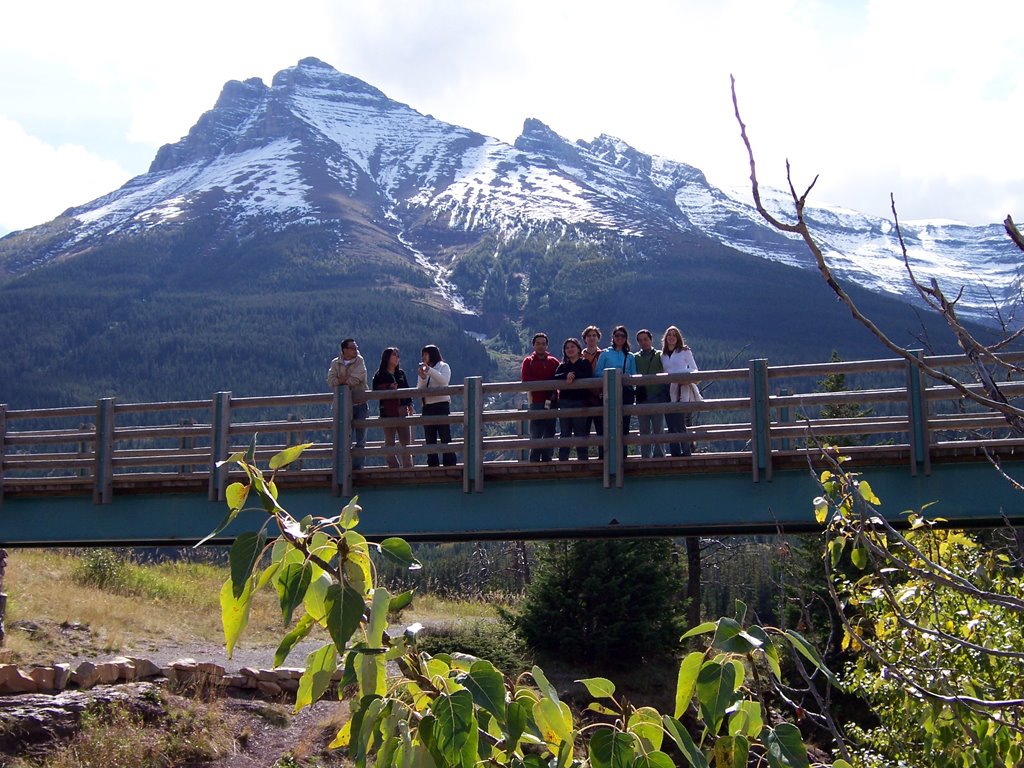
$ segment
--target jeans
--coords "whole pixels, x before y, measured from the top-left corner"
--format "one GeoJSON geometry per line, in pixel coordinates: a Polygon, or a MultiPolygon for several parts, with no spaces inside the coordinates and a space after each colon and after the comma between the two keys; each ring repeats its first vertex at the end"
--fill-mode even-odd
{"type": "MultiPolygon", "coordinates": [[[[592,416],[586,417],[587,421],[587,425],[585,434],[589,435],[590,426],[593,425],[594,429],[594,434],[598,436],[603,436],[603,416],[592,416]]],[[[599,460],[603,459],[604,451],[602,443],[597,446],[597,457],[599,460]]]]}
{"type": "MultiPolygon", "coordinates": [[[[576,437],[589,437],[588,423],[589,419],[585,416],[574,416],[572,409],[561,409],[559,414],[560,434],[561,439],[576,437]]],[[[582,461],[588,460],[588,447],[582,446],[575,449],[577,460],[582,461]]],[[[567,461],[571,450],[569,446],[565,446],[558,449],[560,461],[567,461]]]]}
{"type": "MultiPolygon", "coordinates": [[[[638,415],[639,431],[640,435],[659,435],[663,433],[664,427],[664,418],[665,414],[659,413],[638,415]]],[[[660,443],[652,444],[640,444],[640,454],[644,458],[660,458],[665,454],[660,443]]]]}
{"type": "MultiPolygon", "coordinates": [[[[530,421],[530,439],[549,439],[555,437],[556,421],[553,417],[549,419],[535,419],[530,421]]],[[[529,461],[551,461],[553,456],[553,448],[531,448],[529,456],[529,461]]],[[[543,403],[537,404],[531,403],[529,407],[530,411],[548,410],[543,403]]]]}
{"type": "MultiPolygon", "coordinates": [[[[691,414],[675,412],[666,414],[666,420],[669,433],[686,433],[686,428],[691,419],[691,414]]],[[[691,444],[688,440],[684,442],[669,442],[667,446],[671,455],[676,457],[687,456],[691,455],[691,444]]]]}
{"type": "MultiPolygon", "coordinates": [[[[411,428],[408,426],[399,426],[395,427],[383,427],[385,447],[393,447],[397,441],[401,446],[408,446],[411,441],[411,428]]],[[[410,454],[403,452],[398,455],[387,455],[387,465],[392,468],[413,468],[413,459],[410,454]]]]}
{"type": "MultiPolygon", "coordinates": [[[[423,425],[425,441],[428,445],[436,445],[439,439],[442,444],[450,443],[451,439],[450,424],[442,424],[438,425],[423,425]]],[[[450,402],[441,402],[436,403],[424,404],[422,408],[422,416],[450,415],[450,402]]],[[[427,465],[431,467],[438,467],[441,462],[439,453],[427,453],[427,465]]],[[[452,452],[444,452],[443,457],[443,466],[456,466],[456,455],[452,452]]]]}
{"type": "MultiPolygon", "coordinates": [[[[353,447],[360,449],[365,448],[366,438],[366,428],[361,427],[353,428],[353,447]]],[[[359,403],[352,406],[352,419],[368,419],[369,411],[368,403],[359,403]]],[[[364,456],[352,456],[351,464],[353,469],[362,469],[364,464],[364,456]]]]}

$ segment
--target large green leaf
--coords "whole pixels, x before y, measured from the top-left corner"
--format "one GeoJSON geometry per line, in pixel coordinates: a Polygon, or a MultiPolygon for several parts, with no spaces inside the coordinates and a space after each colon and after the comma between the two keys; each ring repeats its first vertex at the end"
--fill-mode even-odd
{"type": "Polygon", "coordinates": [[[477,706],[493,715],[502,727],[506,721],[506,709],[504,681],[502,675],[489,661],[480,660],[473,663],[468,674],[459,677],[459,681],[469,690],[477,706]]]}
{"type": "Polygon", "coordinates": [[[396,537],[390,537],[380,542],[380,550],[387,559],[400,566],[412,570],[417,570],[421,568],[421,564],[414,556],[411,546],[403,539],[396,537]]]}
{"type": "Polygon", "coordinates": [[[313,443],[307,443],[298,445],[291,446],[278,453],[270,459],[269,466],[270,470],[276,470],[288,465],[300,457],[305,450],[313,445],[313,443]]]}
{"type": "Polygon", "coordinates": [[[677,680],[674,713],[674,718],[679,718],[686,711],[690,704],[696,684],[698,674],[704,659],[704,654],[699,652],[692,652],[686,656],[680,665],[677,680]]]}
{"type": "Polygon", "coordinates": [[[747,768],[749,756],[749,741],[743,734],[733,736],[723,736],[716,741],[713,749],[714,765],[718,768],[747,768]]]}
{"type": "Polygon", "coordinates": [[[469,690],[460,690],[448,695],[440,695],[434,702],[433,711],[435,719],[433,737],[437,750],[444,760],[447,766],[463,766],[463,756],[467,743],[476,732],[476,724],[473,711],[473,700],[469,690]]]}
{"type": "Polygon", "coordinates": [[[308,613],[304,613],[297,623],[295,627],[282,638],[274,657],[274,668],[278,667],[282,665],[296,644],[308,635],[316,622],[312,616],[308,613]]]}
{"type": "Polygon", "coordinates": [[[327,628],[336,646],[340,649],[344,649],[348,641],[358,627],[364,615],[366,607],[362,596],[348,585],[343,587],[337,584],[331,584],[327,589],[324,601],[327,628]]]}
{"type": "Polygon", "coordinates": [[[541,694],[557,702],[559,699],[557,691],[547,678],[542,669],[538,666],[534,665],[531,669],[531,675],[534,679],[541,694]]]}
{"type": "Polygon", "coordinates": [[[790,640],[793,646],[798,652],[812,663],[814,667],[821,671],[832,684],[838,687],[839,684],[833,674],[827,667],[815,647],[805,638],[797,632],[793,630],[786,630],[785,634],[790,640]]]}
{"type": "Polygon", "coordinates": [[[246,585],[250,581],[253,571],[261,556],[266,540],[266,533],[262,529],[258,532],[245,532],[236,537],[229,552],[229,561],[233,593],[236,599],[241,595],[246,585]]]}
{"type": "Polygon", "coordinates": [[[712,631],[717,628],[717,622],[712,622],[705,622],[687,631],[680,639],[685,639],[712,631]]]}
{"type": "Polygon", "coordinates": [[[635,757],[634,750],[636,742],[629,734],[609,728],[600,728],[592,731],[589,746],[589,755],[592,768],[631,768],[635,757]]]}
{"type": "Polygon", "coordinates": [[[696,687],[701,713],[707,728],[712,735],[718,734],[725,716],[726,711],[735,702],[736,678],[736,671],[731,663],[722,664],[712,661],[704,663],[699,673],[696,687]]]}
{"type": "Polygon", "coordinates": [[[572,738],[572,716],[568,707],[559,701],[544,697],[533,706],[534,719],[541,733],[543,740],[555,751],[558,745],[572,738]]]}
{"type": "Polygon", "coordinates": [[[521,701],[516,700],[509,703],[506,710],[507,714],[506,743],[506,754],[511,755],[516,751],[519,741],[526,729],[529,716],[529,708],[521,701]]]}
{"type": "Polygon", "coordinates": [[[632,768],[676,768],[675,764],[669,756],[663,752],[659,751],[654,751],[637,757],[632,764],[632,768]]]}
{"type": "Polygon", "coordinates": [[[230,578],[225,581],[220,593],[220,598],[222,625],[224,633],[227,657],[231,658],[234,646],[248,623],[251,607],[253,580],[248,580],[239,596],[235,596],[232,582],[230,578]]]}
{"type": "Polygon", "coordinates": [[[307,655],[305,670],[300,678],[294,711],[297,712],[319,700],[330,686],[332,678],[337,668],[337,651],[334,643],[329,643],[307,655]]]}
{"type": "Polygon", "coordinates": [[[689,733],[678,719],[666,716],[662,720],[668,734],[678,746],[685,759],[692,768],[710,768],[707,759],[695,743],[689,733]]]}
{"type": "Polygon", "coordinates": [[[396,613],[407,607],[412,601],[415,590],[411,589],[393,596],[389,608],[389,613],[396,613]]]}
{"type": "Polygon", "coordinates": [[[575,681],[584,685],[592,697],[597,698],[613,698],[615,690],[614,684],[608,679],[601,677],[581,679],[575,681]]]}
{"type": "Polygon", "coordinates": [[[795,725],[788,723],[781,723],[773,729],[768,729],[765,741],[770,768],[810,768],[810,765],[800,731],[795,725]]]}
{"type": "Polygon", "coordinates": [[[756,738],[761,732],[764,726],[762,712],[760,703],[756,701],[745,700],[738,703],[729,720],[728,732],[731,736],[741,735],[751,738],[756,738]]]}
{"type": "Polygon", "coordinates": [[[640,707],[630,715],[627,726],[627,730],[641,740],[644,752],[657,751],[661,749],[664,734],[661,723],[661,714],[652,707],[640,707]]]}
{"type": "Polygon", "coordinates": [[[288,563],[283,567],[274,583],[277,590],[285,628],[290,624],[294,610],[302,604],[311,581],[313,568],[307,561],[300,563],[288,563]]]}
{"type": "Polygon", "coordinates": [[[744,631],[740,623],[734,619],[724,617],[719,619],[717,628],[711,644],[716,649],[729,653],[747,654],[761,645],[760,640],[744,631]]]}

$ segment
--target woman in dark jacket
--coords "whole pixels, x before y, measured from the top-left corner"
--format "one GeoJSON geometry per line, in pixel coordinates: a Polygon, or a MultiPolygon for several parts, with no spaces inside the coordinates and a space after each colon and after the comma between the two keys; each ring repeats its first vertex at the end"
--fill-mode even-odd
{"type": "MultiPolygon", "coordinates": [[[[587,437],[589,433],[587,417],[573,414],[572,410],[589,407],[592,394],[590,389],[562,389],[559,396],[559,408],[560,440],[575,437],[587,437]]],[[[577,338],[567,338],[563,344],[563,361],[555,370],[554,378],[570,384],[580,378],[591,378],[593,374],[591,363],[581,356],[583,348],[577,338]]],[[[588,460],[588,447],[582,446],[575,449],[578,462],[588,460]]],[[[559,447],[559,461],[569,460],[570,446],[559,447]]]]}
{"type": "MultiPolygon", "coordinates": [[[[372,380],[372,390],[385,390],[408,389],[409,385],[405,374],[399,366],[400,360],[399,350],[393,346],[383,349],[380,365],[372,380]]],[[[411,415],[413,410],[411,397],[382,399],[379,403],[379,413],[381,418],[397,418],[411,415]]],[[[407,426],[383,426],[385,447],[394,447],[396,439],[401,446],[408,446],[411,441],[411,429],[407,426]]],[[[413,460],[411,454],[403,451],[398,454],[388,454],[387,459],[388,466],[394,468],[413,468],[413,460]]]]}

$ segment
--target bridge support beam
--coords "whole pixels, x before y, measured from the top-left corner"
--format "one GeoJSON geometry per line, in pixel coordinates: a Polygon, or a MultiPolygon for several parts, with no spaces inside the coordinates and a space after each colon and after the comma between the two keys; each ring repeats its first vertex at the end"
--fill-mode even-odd
{"type": "Polygon", "coordinates": [[[611,487],[613,480],[615,487],[622,488],[624,481],[624,452],[622,385],[622,370],[616,369],[605,369],[603,373],[604,381],[603,419],[604,423],[604,468],[603,481],[605,489],[611,487]]]}
{"type": "MultiPolygon", "coordinates": [[[[927,475],[931,473],[929,449],[930,438],[927,426],[928,415],[920,367],[908,360],[906,364],[907,388],[907,404],[910,427],[909,441],[911,449],[911,475],[917,475],[919,471],[927,475]]],[[[923,357],[923,350],[911,350],[911,354],[918,359],[923,357]]]]}
{"type": "Polygon", "coordinates": [[[93,504],[110,504],[113,496],[113,473],[112,458],[114,446],[113,434],[115,425],[114,414],[114,398],[104,398],[97,401],[93,504]]]}
{"type": "Polygon", "coordinates": [[[482,427],[483,403],[482,376],[465,377],[465,388],[463,418],[464,449],[463,488],[465,493],[479,493],[483,491],[483,431],[482,427]]]}
{"type": "Polygon", "coordinates": [[[3,458],[6,454],[4,445],[6,433],[6,420],[7,404],[0,403],[0,510],[3,506],[4,486],[4,481],[3,458]]]}
{"type": "Polygon", "coordinates": [[[751,425],[752,431],[752,453],[753,459],[752,478],[754,483],[759,482],[762,477],[767,481],[772,481],[769,391],[768,386],[768,365],[766,359],[750,360],[751,425]]]}
{"type": "Polygon", "coordinates": [[[352,496],[352,467],[351,456],[352,434],[352,392],[348,386],[338,386],[334,392],[332,437],[333,441],[332,480],[332,495],[348,498],[352,496]]]}
{"type": "Polygon", "coordinates": [[[208,489],[208,497],[210,501],[224,501],[229,469],[227,465],[217,466],[218,462],[226,460],[229,454],[230,437],[229,432],[231,417],[231,392],[225,391],[214,394],[212,402],[211,425],[211,455],[210,477],[208,489]]]}

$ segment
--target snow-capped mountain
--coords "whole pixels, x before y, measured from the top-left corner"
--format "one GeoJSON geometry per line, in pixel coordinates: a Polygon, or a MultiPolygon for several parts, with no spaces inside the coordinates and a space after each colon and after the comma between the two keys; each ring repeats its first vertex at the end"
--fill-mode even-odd
{"type": "MultiPolygon", "coordinates": [[[[541,231],[556,238],[581,237],[616,248],[631,241],[674,243],[706,238],[746,254],[801,268],[815,267],[803,242],[772,230],[753,209],[749,192],[717,189],[692,165],[642,153],[610,135],[573,143],[555,134],[540,121],[529,119],[514,145],[441,121],[392,100],[372,86],[310,57],[277,74],[269,87],[258,79],[227,83],[215,107],[201,117],[186,137],[160,149],[148,172],[103,197],[67,211],[54,222],[0,239],[0,273],[19,274],[47,262],[84,252],[111,238],[123,238],[211,215],[240,242],[301,227],[325,226],[332,234],[326,254],[366,248],[371,231],[374,250],[384,249],[428,275],[449,303],[467,312],[452,279],[462,245],[486,234],[503,241],[541,231]]],[[[912,266],[922,279],[937,278],[951,296],[962,286],[961,315],[991,322],[994,305],[1004,312],[1020,295],[1019,256],[998,225],[975,227],[949,222],[911,222],[902,224],[912,266]]],[[[821,207],[807,211],[814,231],[839,276],[869,289],[914,301],[892,223],[844,209],[821,207]]],[[[785,196],[764,189],[765,198],[784,218],[788,206],[785,196]]]]}

